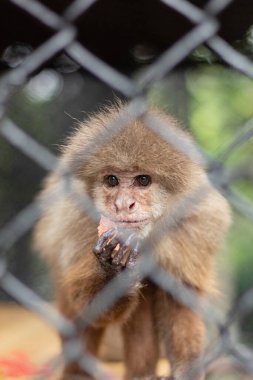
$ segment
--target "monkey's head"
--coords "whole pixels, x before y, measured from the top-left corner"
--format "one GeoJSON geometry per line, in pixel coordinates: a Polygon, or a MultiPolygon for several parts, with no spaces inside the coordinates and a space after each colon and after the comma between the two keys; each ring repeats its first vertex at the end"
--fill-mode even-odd
{"type": "MultiPolygon", "coordinates": [[[[199,162],[194,161],[172,144],[167,142],[159,135],[145,125],[144,119],[131,120],[125,124],[123,128],[109,139],[100,147],[96,149],[96,143],[108,127],[116,121],[120,113],[120,109],[114,108],[90,118],[87,122],[80,124],[75,133],[69,140],[63,155],[64,160],[75,173],[93,200],[99,212],[122,228],[134,229],[148,232],[155,221],[161,218],[175,204],[175,200],[183,196],[196,187],[203,176],[203,171],[199,162]]],[[[169,116],[154,110],[149,113],[176,135],[178,141],[186,142],[191,145],[191,149],[195,149],[189,135],[180,128],[176,120],[169,116]]]]}

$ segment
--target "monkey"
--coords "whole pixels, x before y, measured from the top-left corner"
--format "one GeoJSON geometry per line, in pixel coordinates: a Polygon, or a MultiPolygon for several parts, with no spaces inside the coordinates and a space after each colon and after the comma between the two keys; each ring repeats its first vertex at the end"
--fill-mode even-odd
{"type": "MultiPolygon", "coordinates": [[[[70,192],[54,200],[43,212],[35,227],[34,238],[35,248],[48,263],[54,280],[56,301],[60,311],[69,319],[74,320],[87,311],[94,298],[117,276],[134,271],[140,259],[145,259],[145,252],[141,248],[146,240],[150,255],[157,265],[199,296],[211,297],[218,292],[218,283],[215,266],[215,255],[223,243],[231,222],[231,213],[228,203],[221,193],[211,184],[202,161],[190,155],[179,146],[186,144],[192,151],[196,151],[194,139],[173,116],[155,108],[148,109],[148,115],[159,121],[167,132],[172,131],[180,143],[176,145],[166,140],[155,130],[148,127],[145,116],[126,119],[125,124],[100,146],[96,147],[96,141],[128,108],[123,104],[115,104],[100,111],[79,124],[63,146],[59,160],[60,168],[68,168],[73,176],[71,180],[72,190],[91,199],[99,215],[108,223],[108,227],[98,236],[98,222],[74,200],[70,192]],[[172,214],[174,219],[179,205],[200,189],[204,189],[201,197],[196,199],[190,207],[183,207],[185,212],[169,226],[168,219],[172,214]]],[[[173,295],[161,288],[151,278],[137,278],[125,293],[110,309],[105,311],[82,331],[82,338],[86,349],[91,355],[98,356],[102,338],[107,327],[116,323],[121,328],[124,350],[125,380],[156,379],[156,366],[161,354],[161,343],[165,348],[165,352],[171,367],[170,379],[179,380],[204,380],[204,370],[200,368],[205,346],[205,323],[198,313],[177,300],[173,295]]],[[[39,198],[46,199],[55,193],[62,179],[58,171],[48,175],[39,198]]],[[[93,378],[77,363],[67,363],[61,379],[70,379],[77,374],[86,379],[93,378]]]]}

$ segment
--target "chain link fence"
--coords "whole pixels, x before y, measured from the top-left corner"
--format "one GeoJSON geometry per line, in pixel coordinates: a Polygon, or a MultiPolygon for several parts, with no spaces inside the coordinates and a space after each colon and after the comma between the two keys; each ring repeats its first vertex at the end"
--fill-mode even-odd
{"type": "MultiPolygon", "coordinates": [[[[96,0],[85,1],[79,0],[73,1],[61,16],[55,13],[38,1],[8,0],[54,31],[53,35],[27,56],[22,63],[2,76],[0,82],[0,134],[7,142],[18,149],[37,164],[47,171],[51,171],[57,169],[57,158],[46,148],[30,136],[7,116],[7,108],[13,93],[22,86],[47,62],[56,55],[63,51],[84,69],[129,99],[128,107],[95,143],[86,149],[82,158],[82,164],[90,158],[91,154],[107,141],[129,121],[129,117],[133,120],[141,116],[149,127],[159,133],[163,138],[191,158],[191,149],[180,141],[174,132],[166,133],[163,124],[151,116],[148,111],[147,96],[149,89],[175,69],[195,48],[204,43],[212,49],[225,63],[253,79],[253,63],[244,55],[236,50],[218,35],[219,23],[217,16],[234,0],[209,0],[203,10],[185,0],[160,0],[165,4],[189,20],[193,25],[190,31],[180,39],[151,64],[145,67],[137,77],[133,78],[120,72],[93,54],[76,40],[78,31],[73,22],[94,4],[96,0]]],[[[243,294],[224,320],[206,300],[201,300],[194,292],[158,266],[148,254],[145,260],[140,260],[130,277],[128,271],[112,279],[93,300],[78,321],[67,320],[52,304],[47,302],[25,285],[8,270],[8,252],[33,226],[41,214],[41,209],[53,203],[55,199],[50,199],[43,205],[37,200],[31,203],[16,215],[0,231],[0,287],[20,304],[41,316],[53,326],[64,339],[62,352],[49,363],[53,374],[64,363],[75,360],[89,373],[97,379],[109,379],[114,377],[103,368],[99,361],[83,350],[79,331],[93,322],[105,311],[112,307],[119,298],[123,296],[131,285],[134,278],[147,277],[170,294],[180,302],[199,313],[207,323],[216,327],[219,333],[215,343],[205,356],[202,363],[205,369],[215,368],[215,364],[222,355],[229,357],[231,367],[240,369],[249,376],[253,376],[253,350],[233,338],[231,330],[236,322],[253,311],[253,288],[243,294]]],[[[237,148],[241,146],[253,136],[253,124],[251,120],[238,133],[231,144],[215,159],[204,154],[212,183],[221,190],[234,208],[245,216],[253,223],[253,206],[234,191],[232,185],[237,178],[247,178],[253,181],[253,172],[251,167],[245,167],[228,172],[223,163],[237,148]]],[[[57,196],[63,195],[68,191],[72,191],[73,199],[95,220],[99,219],[90,197],[75,193],[71,186],[71,172],[62,173],[62,188],[57,196]]],[[[171,216],[167,223],[170,228],[197,202],[205,195],[205,189],[200,188],[180,205],[175,215],[171,216]]],[[[148,253],[150,245],[146,241],[142,248],[148,253]]],[[[48,378],[49,374],[36,377],[40,379],[48,378]]],[[[165,232],[157,231],[158,238],[165,232]]]]}

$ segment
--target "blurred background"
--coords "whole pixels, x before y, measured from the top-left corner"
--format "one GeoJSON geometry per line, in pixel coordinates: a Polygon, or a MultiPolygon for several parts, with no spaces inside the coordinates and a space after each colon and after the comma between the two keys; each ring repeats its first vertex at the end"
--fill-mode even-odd
{"type": "MultiPolygon", "coordinates": [[[[219,258],[221,276],[225,281],[226,292],[233,302],[253,286],[253,138],[247,138],[227,155],[223,154],[240,133],[246,133],[253,128],[253,80],[223,62],[206,46],[201,45],[196,49],[172,72],[165,75],[161,81],[157,80],[145,91],[149,105],[156,105],[180,119],[184,127],[191,131],[205,156],[217,163],[222,162],[228,173],[247,171],[248,175],[232,177],[231,191],[243,198],[244,213],[233,208],[234,222],[229,235],[227,244],[219,258]]],[[[5,105],[6,116],[40,143],[57,154],[61,145],[74,128],[76,121],[84,120],[88,113],[96,111],[104,105],[114,101],[116,97],[126,99],[120,92],[107,85],[92,73],[82,68],[65,53],[61,53],[30,76],[26,83],[15,90],[5,105]]],[[[79,34],[81,41],[102,59],[135,80],[170,46],[190,27],[179,15],[183,30],[178,31],[175,26],[178,20],[173,21],[167,42],[163,44],[158,31],[164,36],[163,29],[155,23],[144,26],[145,30],[137,34],[136,26],[141,24],[140,20],[134,25],[130,40],[131,47],[123,33],[128,21],[123,22],[121,34],[118,34],[118,22],[100,24],[100,31],[93,34],[94,20],[98,15],[100,21],[106,17],[101,9],[96,9],[96,4],[91,8],[90,31],[93,37],[85,40],[82,27],[79,34]],[[98,49],[102,46],[98,41],[98,35],[103,36],[104,31],[108,31],[107,43],[108,50],[98,49]],[[116,38],[110,40],[111,35],[116,38]]],[[[47,173],[38,165],[0,136],[0,230],[4,226],[35,198],[41,187],[41,182],[47,173]]],[[[4,1],[2,12],[0,7],[0,21],[1,35],[5,37],[10,30],[5,16],[10,14],[18,29],[6,38],[2,37],[0,61],[0,82],[7,72],[19,67],[45,37],[39,27],[32,37],[21,33],[24,17],[11,2],[4,1]]],[[[44,264],[32,249],[31,231],[18,241],[8,252],[8,267],[11,272],[45,299],[51,299],[51,287],[46,268],[44,264]]],[[[245,1],[235,3],[237,8],[231,9],[221,15],[222,24],[221,35],[239,51],[251,58],[253,54],[253,16],[252,3],[245,1]]],[[[253,312],[239,322],[241,339],[253,348],[253,312]]],[[[154,21],[153,9],[139,1],[142,18],[154,21]]],[[[108,14],[113,7],[115,13],[123,11],[116,8],[113,1],[105,1],[103,6],[108,14]]],[[[152,1],[157,13],[158,21],[163,19],[159,1],[152,1]]],[[[0,289],[0,301],[15,301],[0,289]]],[[[68,4],[56,2],[49,7],[56,11],[68,4]]],[[[88,16],[85,12],[84,19],[79,18],[75,25],[85,25],[88,16]]],[[[26,26],[28,33],[35,21],[31,18],[26,26]]],[[[121,18],[116,14],[113,20],[121,18]]],[[[199,1],[192,1],[198,5],[199,1]]]]}

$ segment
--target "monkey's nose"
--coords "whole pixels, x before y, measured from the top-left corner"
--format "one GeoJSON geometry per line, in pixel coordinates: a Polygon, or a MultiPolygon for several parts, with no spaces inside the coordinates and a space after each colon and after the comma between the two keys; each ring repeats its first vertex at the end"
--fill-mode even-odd
{"type": "Polygon", "coordinates": [[[135,205],[136,205],[135,201],[128,199],[124,199],[118,198],[115,202],[115,208],[117,212],[131,212],[135,210],[135,205]]]}
{"type": "Polygon", "coordinates": [[[135,202],[132,202],[129,206],[129,210],[134,209],[135,205],[135,202]]]}

